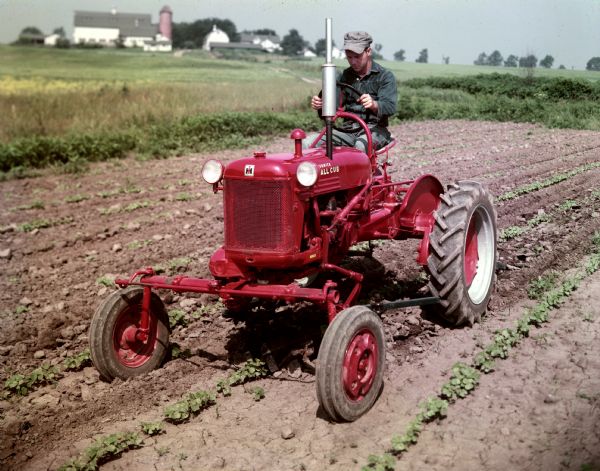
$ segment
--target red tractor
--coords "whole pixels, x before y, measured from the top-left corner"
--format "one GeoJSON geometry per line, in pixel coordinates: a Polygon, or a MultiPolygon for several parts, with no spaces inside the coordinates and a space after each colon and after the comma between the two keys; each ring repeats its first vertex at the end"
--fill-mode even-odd
{"type": "MultiPolygon", "coordinates": [[[[288,302],[310,301],[327,312],[329,323],[318,352],[316,371],[317,396],[320,404],[332,419],[350,421],[357,419],[374,405],[383,385],[385,346],[383,325],[373,306],[356,305],[364,275],[340,266],[352,246],[362,241],[420,239],[417,260],[428,272],[431,297],[380,303],[378,309],[430,304],[441,317],[453,325],[472,324],[484,313],[494,287],[497,237],[496,216],[491,197],[479,183],[463,180],[444,188],[433,175],[423,175],[413,180],[393,181],[388,173],[388,151],[396,142],[379,151],[374,150],[368,126],[357,116],[338,110],[328,116],[324,105],[326,147],[303,148],[304,131],[292,130],[294,152],[268,155],[260,151],[224,166],[216,160],[208,160],[201,171],[205,180],[224,195],[224,245],[212,255],[209,266],[213,279],[202,279],[180,275],[172,278],[156,275],[151,268],[138,271],[128,279],[117,279],[116,283],[121,289],[111,294],[97,309],[92,319],[89,336],[93,363],[105,379],[127,378],[148,372],[160,366],[168,353],[169,339],[169,321],[163,303],[153,290],[168,289],[178,293],[188,292],[217,294],[227,305],[239,307],[252,298],[288,302]],[[331,146],[331,127],[336,118],[352,119],[364,129],[368,142],[368,151],[331,146]]],[[[324,70],[324,104],[330,102],[331,74],[330,70],[324,70]]]]}

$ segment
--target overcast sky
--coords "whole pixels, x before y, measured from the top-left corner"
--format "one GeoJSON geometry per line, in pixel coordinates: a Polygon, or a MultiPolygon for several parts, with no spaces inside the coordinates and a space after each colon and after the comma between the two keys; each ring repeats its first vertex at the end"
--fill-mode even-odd
{"type": "MultiPolygon", "coordinates": [[[[554,67],[563,64],[568,68],[584,69],[590,57],[600,56],[600,0],[306,0],[169,0],[165,3],[173,9],[173,22],[192,22],[197,19],[212,17],[232,20],[239,30],[265,28],[274,29],[282,38],[292,28],[296,28],[304,38],[312,43],[324,36],[324,17],[332,17],[334,39],[339,46],[342,42],[343,32],[351,30],[365,30],[370,32],[376,42],[383,45],[382,54],[390,60],[396,50],[405,49],[407,60],[414,61],[421,49],[428,48],[430,63],[442,63],[442,56],[448,56],[452,64],[471,64],[481,51],[489,54],[497,48],[505,58],[510,54],[521,56],[532,53],[540,59],[549,54],[555,58],[554,67]]],[[[154,22],[158,22],[158,14],[165,0],[0,0],[0,43],[8,43],[15,40],[22,28],[33,25],[48,33],[58,26],[64,27],[69,37],[73,34],[73,10],[109,11],[113,7],[121,12],[150,13],[154,22]]]]}

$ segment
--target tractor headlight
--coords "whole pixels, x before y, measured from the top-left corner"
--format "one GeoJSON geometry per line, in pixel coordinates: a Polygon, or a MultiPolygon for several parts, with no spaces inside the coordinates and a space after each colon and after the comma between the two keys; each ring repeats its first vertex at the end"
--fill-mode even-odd
{"type": "Polygon", "coordinates": [[[215,160],[209,160],[204,163],[202,170],[202,176],[206,182],[210,184],[214,184],[218,182],[222,178],[223,172],[223,165],[219,162],[215,160]]]}
{"type": "Polygon", "coordinates": [[[296,176],[299,183],[304,186],[307,187],[314,185],[317,180],[318,175],[318,171],[316,165],[310,162],[302,162],[297,168],[296,176]]]}

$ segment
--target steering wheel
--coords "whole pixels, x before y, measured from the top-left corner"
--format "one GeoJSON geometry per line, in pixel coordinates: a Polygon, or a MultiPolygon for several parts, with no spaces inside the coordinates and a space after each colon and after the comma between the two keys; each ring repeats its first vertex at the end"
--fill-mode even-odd
{"type": "MultiPolygon", "coordinates": [[[[340,132],[349,133],[357,132],[363,128],[359,124],[355,122],[352,127],[343,128],[333,125],[333,128],[340,132]]],[[[341,88],[345,88],[352,92],[359,98],[363,94],[351,85],[346,83],[337,81],[335,84],[341,88]]]]}

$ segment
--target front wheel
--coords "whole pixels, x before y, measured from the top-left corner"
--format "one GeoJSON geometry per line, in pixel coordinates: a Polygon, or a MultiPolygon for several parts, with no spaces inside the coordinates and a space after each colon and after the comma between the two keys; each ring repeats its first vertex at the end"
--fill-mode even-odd
{"type": "Polygon", "coordinates": [[[354,421],[364,414],[374,405],[382,388],[385,359],[384,329],[380,318],[372,311],[364,306],[354,306],[340,312],[328,327],[323,338],[318,355],[316,373],[317,394],[320,405],[330,418],[337,421],[354,421]]]}
{"type": "Polygon", "coordinates": [[[429,289],[433,295],[441,298],[441,303],[433,309],[450,324],[457,326],[464,324],[472,325],[485,312],[494,288],[495,272],[497,257],[497,232],[496,215],[491,196],[479,183],[470,181],[461,181],[448,187],[448,191],[440,195],[440,203],[435,215],[435,224],[430,236],[430,253],[428,260],[427,269],[430,275],[429,289]]]}
{"type": "Polygon", "coordinates": [[[96,310],[92,318],[89,333],[90,350],[93,364],[104,378],[110,381],[116,378],[126,379],[152,371],[160,366],[168,353],[169,337],[169,325],[168,316],[161,300],[155,293],[151,293],[149,329],[145,340],[137,334],[140,326],[143,294],[144,288],[136,286],[131,286],[110,294],[96,310]]]}

